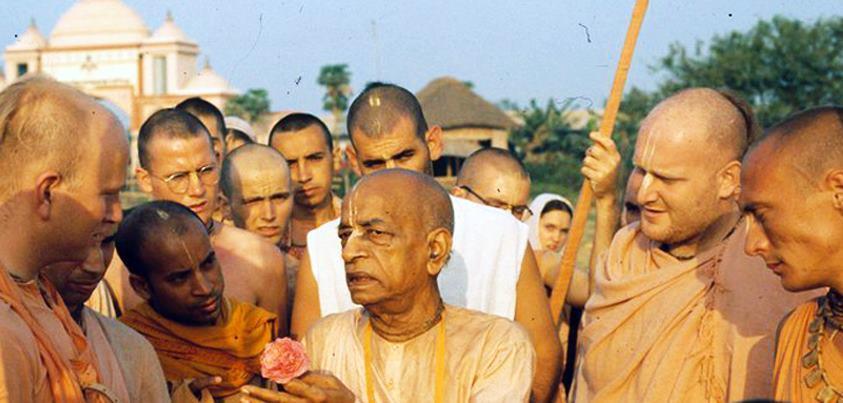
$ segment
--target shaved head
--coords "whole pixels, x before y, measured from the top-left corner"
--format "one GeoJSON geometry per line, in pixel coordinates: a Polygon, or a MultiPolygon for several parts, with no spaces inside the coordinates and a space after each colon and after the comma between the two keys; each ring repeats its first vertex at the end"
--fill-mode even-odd
{"type": "Polygon", "coordinates": [[[355,135],[361,134],[377,138],[390,134],[402,119],[408,119],[412,125],[415,135],[423,141],[428,128],[420,103],[411,92],[401,87],[390,84],[375,84],[368,88],[356,98],[349,109],[347,117],[347,126],[352,142],[354,142],[355,135]]]}
{"type": "Polygon", "coordinates": [[[453,235],[454,225],[454,212],[448,193],[430,176],[418,172],[402,169],[388,169],[365,176],[357,183],[352,191],[349,204],[360,203],[365,203],[365,197],[358,197],[362,195],[370,195],[375,194],[387,200],[391,200],[397,211],[407,215],[417,217],[421,224],[419,228],[426,232],[441,228],[447,229],[453,235]]]}
{"type": "Polygon", "coordinates": [[[235,196],[240,190],[238,177],[239,173],[246,171],[271,170],[280,172],[286,179],[288,186],[290,177],[289,168],[283,155],[279,152],[271,147],[254,143],[241,146],[233,151],[227,156],[223,162],[220,181],[220,187],[225,196],[230,198],[235,196]]]}
{"type": "Polygon", "coordinates": [[[529,182],[530,180],[529,174],[521,161],[508,151],[500,148],[484,148],[473,153],[466,159],[458,175],[457,184],[467,183],[471,185],[477,181],[478,177],[488,172],[495,174],[511,176],[516,177],[521,180],[529,182]]]}
{"type": "Polygon", "coordinates": [[[530,179],[529,174],[522,163],[507,150],[498,148],[484,148],[473,153],[466,159],[458,175],[455,188],[453,192],[456,196],[493,207],[509,210],[517,219],[522,220],[528,218],[526,213],[530,190],[530,179]]]}
{"type": "Polygon", "coordinates": [[[733,93],[706,88],[691,88],[677,93],[661,102],[650,112],[641,125],[641,130],[650,129],[664,129],[663,135],[671,136],[678,141],[686,142],[689,147],[700,147],[695,149],[697,153],[728,160],[740,160],[746,151],[749,144],[758,136],[759,130],[755,117],[747,103],[733,93]],[[693,130],[683,130],[688,126],[693,126],[693,130]]]}
{"type": "Polygon", "coordinates": [[[843,168],[843,107],[837,106],[825,106],[807,110],[796,114],[774,126],[767,131],[764,142],[769,142],[780,156],[781,161],[786,161],[794,168],[813,178],[812,181],[818,181],[823,174],[830,169],[838,169],[843,168]]]}
{"type": "Polygon", "coordinates": [[[33,76],[13,83],[0,93],[0,179],[0,200],[4,200],[21,188],[22,181],[29,180],[27,173],[40,174],[39,170],[56,170],[67,182],[74,183],[77,175],[77,166],[84,150],[89,150],[95,140],[88,133],[96,119],[105,119],[111,125],[120,126],[113,114],[86,95],[72,87],[42,76],[33,76]]]}

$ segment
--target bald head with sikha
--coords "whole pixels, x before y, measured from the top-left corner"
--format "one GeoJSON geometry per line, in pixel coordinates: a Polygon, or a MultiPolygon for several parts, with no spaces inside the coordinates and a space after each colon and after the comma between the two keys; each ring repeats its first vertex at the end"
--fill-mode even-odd
{"type": "Polygon", "coordinates": [[[440,300],[436,277],[449,258],[454,224],[454,213],[448,193],[432,178],[423,174],[401,169],[389,169],[364,177],[344,200],[339,233],[343,245],[342,256],[345,263],[347,279],[352,298],[356,303],[388,311],[409,310],[413,304],[424,299],[440,300]]]}
{"type": "Polygon", "coordinates": [[[290,176],[290,171],[285,158],[281,153],[268,146],[257,144],[247,144],[236,149],[227,155],[223,163],[220,181],[220,187],[227,201],[229,214],[236,226],[257,234],[274,244],[279,244],[284,236],[293,208],[292,186],[290,176]]]}
{"type": "Polygon", "coordinates": [[[693,256],[703,246],[719,237],[719,232],[728,231],[737,217],[737,199],[740,189],[741,159],[757,128],[751,110],[733,94],[706,88],[692,88],[675,94],[658,104],[642,122],[635,147],[634,162],[636,169],[642,176],[637,200],[641,207],[641,229],[650,238],[665,245],[666,249],[682,257],[693,256]]]}
{"type": "Polygon", "coordinates": [[[742,179],[741,205],[750,218],[746,249],[747,254],[763,257],[771,269],[781,277],[783,286],[791,292],[819,287],[831,287],[838,292],[843,292],[843,250],[839,247],[843,241],[843,106],[826,106],[800,112],[769,129],[764,139],[755,146],[745,158],[742,179]]]}
{"type": "Polygon", "coordinates": [[[529,174],[523,164],[513,155],[509,151],[498,148],[484,148],[473,153],[466,159],[458,175],[452,194],[474,202],[509,211],[516,219],[521,220],[529,218],[527,205],[529,200],[530,188],[531,183],[529,174]]]}
{"type": "Polygon", "coordinates": [[[401,168],[432,174],[432,162],[438,159],[442,152],[442,132],[439,126],[428,126],[417,98],[408,90],[392,84],[374,84],[369,87],[354,100],[348,112],[347,125],[353,147],[348,150],[352,167],[358,174],[365,175],[382,169],[401,168]]]}

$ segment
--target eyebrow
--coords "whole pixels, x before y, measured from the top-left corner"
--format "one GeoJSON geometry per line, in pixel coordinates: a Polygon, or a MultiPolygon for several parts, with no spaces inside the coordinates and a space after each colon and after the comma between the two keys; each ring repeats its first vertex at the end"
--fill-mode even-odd
{"type": "Polygon", "coordinates": [[[214,250],[212,249],[202,262],[201,261],[200,266],[203,266],[209,263],[215,259],[216,255],[214,250]]]}

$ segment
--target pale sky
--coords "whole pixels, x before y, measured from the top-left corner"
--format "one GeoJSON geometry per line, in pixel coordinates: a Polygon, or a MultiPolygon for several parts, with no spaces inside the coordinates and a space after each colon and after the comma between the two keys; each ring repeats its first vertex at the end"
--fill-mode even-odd
{"type": "MultiPolygon", "coordinates": [[[[151,31],[161,25],[169,8],[177,23],[201,47],[200,68],[206,54],[214,68],[238,89],[265,88],[270,92],[273,110],[301,110],[321,114],[322,89],[315,81],[322,64],[347,63],[352,73],[352,89],[359,92],[369,80],[393,82],[416,92],[434,78],[447,75],[474,82],[476,92],[494,103],[506,98],[524,105],[533,97],[540,100],[582,97],[601,105],[607,95],[634,0],[574,1],[518,1],[496,0],[472,1],[338,1],[218,0],[186,1],[162,0],[123,0],[141,15],[151,31]]],[[[807,21],[843,14],[842,0],[652,0],[639,40],[627,87],[635,85],[651,89],[659,80],[646,68],[667,53],[669,44],[676,41],[692,47],[697,39],[709,40],[713,35],[747,29],[760,20],[779,14],[807,21]]],[[[61,14],[73,4],[71,0],[7,1],[0,8],[0,46],[13,43],[15,34],[24,32],[33,16],[43,34],[48,35],[61,14]]]]}

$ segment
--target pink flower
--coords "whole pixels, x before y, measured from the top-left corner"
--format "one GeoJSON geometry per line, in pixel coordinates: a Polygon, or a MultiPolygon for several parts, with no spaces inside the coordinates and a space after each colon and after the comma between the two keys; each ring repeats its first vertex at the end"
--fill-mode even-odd
{"type": "Polygon", "coordinates": [[[274,341],[267,344],[264,349],[260,359],[261,365],[261,374],[263,378],[269,379],[280,384],[285,384],[307,372],[310,366],[310,360],[305,351],[303,345],[299,342],[286,337],[284,338],[279,338],[274,341]]]}

